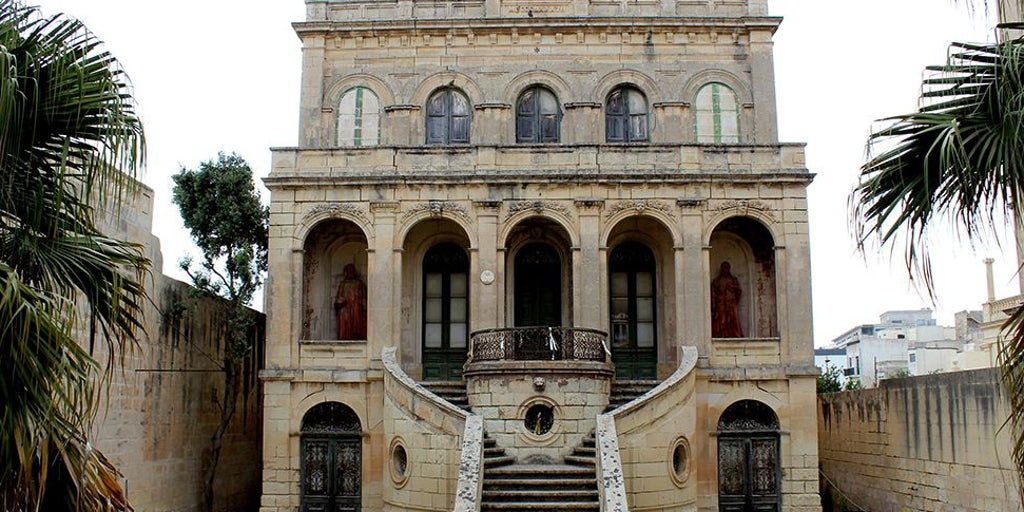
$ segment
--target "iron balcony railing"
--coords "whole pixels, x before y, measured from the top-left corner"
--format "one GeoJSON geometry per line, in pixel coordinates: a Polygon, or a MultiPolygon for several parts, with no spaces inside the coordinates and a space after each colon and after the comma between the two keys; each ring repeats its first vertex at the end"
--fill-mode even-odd
{"type": "Polygon", "coordinates": [[[517,327],[481,330],[471,334],[472,347],[468,362],[495,361],[523,361],[568,360],[606,362],[610,354],[607,347],[607,333],[594,329],[567,327],[517,327]]]}

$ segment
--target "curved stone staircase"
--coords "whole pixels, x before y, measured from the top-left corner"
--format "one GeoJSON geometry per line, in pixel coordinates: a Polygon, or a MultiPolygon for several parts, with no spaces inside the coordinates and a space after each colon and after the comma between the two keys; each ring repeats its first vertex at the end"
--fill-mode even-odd
{"type": "Polygon", "coordinates": [[[598,512],[600,508],[596,472],[596,443],[592,434],[566,458],[562,464],[517,463],[514,458],[506,455],[504,449],[497,446],[493,439],[485,436],[483,492],[480,512],[523,512],[539,510],[549,512],[598,512]]]}

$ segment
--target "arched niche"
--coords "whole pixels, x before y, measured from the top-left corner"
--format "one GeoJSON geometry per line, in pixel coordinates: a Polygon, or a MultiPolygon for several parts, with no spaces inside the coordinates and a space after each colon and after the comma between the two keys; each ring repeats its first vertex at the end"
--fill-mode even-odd
{"type": "Polygon", "coordinates": [[[513,227],[506,240],[506,322],[513,326],[571,326],[573,317],[572,302],[572,258],[570,236],[560,224],[540,216],[533,216],[522,220],[513,227]]]}
{"type": "Polygon", "coordinates": [[[339,219],[332,219],[320,223],[311,230],[304,243],[303,293],[303,339],[320,340],[365,340],[367,320],[367,238],[360,228],[350,221],[339,219]],[[346,315],[346,320],[339,322],[339,315],[346,315]],[[358,296],[362,293],[361,304],[358,296]]]}
{"type": "Polygon", "coordinates": [[[778,336],[775,245],[769,230],[760,222],[749,217],[738,216],[725,219],[715,227],[710,239],[710,265],[711,315],[712,319],[711,332],[713,338],[769,338],[778,336]]]}
{"type": "Polygon", "coordinates": [[[609,232],[606,255],[607,259],[608,285],[607,295],[608,323],[607,327],[611,340],[612,359],[615,365],[617,379],[657,379],[657,362],[673,353],[672,336],[675,330],[674,316],[676,291],[673,260],[673,237],[668,228],[657,219],[643,215],[635,215],[618,220],[609,232]]]}
{"type": "Polygon", "coordinates": [[[469,332],[472,328],[469,287],[470,241],[465,229],[453,220],[442,217],[425,217],[409,228],[402,243],[402,305],[402,349],[406,370],[427,380],[459,380],[462,366],[465,361],[469,332]],[[436,331],[428,336],[427,330],[441,329],[444,333],[438,343],[436,331]],[[462,340],[459,335],[464,328],[466,339],[462,340]],[[434,309],[440,305],[440,318],[434,309]]]}

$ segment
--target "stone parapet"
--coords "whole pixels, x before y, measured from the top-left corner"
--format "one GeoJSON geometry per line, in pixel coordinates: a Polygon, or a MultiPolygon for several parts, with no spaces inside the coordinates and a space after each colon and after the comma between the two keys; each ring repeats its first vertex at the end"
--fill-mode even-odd
{"type": "Polygon", "coordinates": [[[679,347],[679,365],[675,372],[657,386],[634,400],[598,417],[597,441],[600,478],[606,485],[602,501],[607,510],[628,510],[621,495],[621,479],[629,483],[625,489],[634,510],[678,510],[695,507],[697,486],[695,478],[691,478],[692,453],[690,445],[696,438],[696,413],[695,372],[698,356],[696,347],[679,347]],[[614,466],[621,460],[621,469],[614,466]]]}
{"type": "Polygon", "coordinates": [[[396,347],[388,347],[383,350],[382,359],[385,370],[383,407],[384,446],[388,447],[384,457],[385,472],[390,478],[385,477],[383,487],[384,509],[394,511],[416,510],[449,511],[453,509],[464,456],[464,434],[472,416],[439,397],[414,381],[402,370],[396,358],[396,347]]]}
{"type": "Polygon", "coordinates": [[[724,176],[734,180],[793,182],[807,184],[813,177],[804,166],[803,144],[755,145],[647,144],[641,145],[599,144],[583,145],[455,146],[388,146],[324,149],[279,148],[273,149],[273,168],[265,181],[269,187],[296,185],[336,185],[343,180],[346,185],[389,183],[521,183],[529,181],[585,181],[589,183],[676,182],[693,182],[719,180],[724,176]]]}

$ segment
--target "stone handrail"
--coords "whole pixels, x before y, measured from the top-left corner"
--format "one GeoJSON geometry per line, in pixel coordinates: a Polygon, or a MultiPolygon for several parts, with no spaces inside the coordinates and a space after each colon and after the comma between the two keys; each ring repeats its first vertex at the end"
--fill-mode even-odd
{"type": "Polygon", "coordinates": [[[454,512],[478,512],[480,508],[480,498],[482,490],[483,468],[482,460],[483,450],[483,417],[476,414],[470,414],[466,422],[462,442],[461,456],[454,508],[454,512]]]}
{"type": "Polygon", "coordinates": [[[618,443],[618,435],[615,423],[616,420],[630,415],[637,411],[650,407],[650,403],[671,393],[685,382],[696,366],[698,353],[695,347],[680,347],[680,364],[671,376],[641,396],[607,413],[600,414],[597,418],[596,441],[598,452],[597,460],[599,477],[602,487],[600,499],[602,512],[628,512],[629,508],[626,496],[625,482],[618,443]]]}
{"type": "Polygon", "coordinates": [[[410,414],[420,415],[420,411],[415,411],[412,403],[403,403],[402,398],[399,393],[390,392],[395,387],[405,390],[408,394],[430,405],[438,414],[427,414],[424,419],[433,426],[446,432],[457,435],[461,435],[466,421],[470,414],[447,401],[425,388],[410,377],[401,369],[396,357],[397,347],[385,347],[382,352],[382,360],[385,370],[385,393],[410,414]],[[456,422],[463,425],[454,425],[452,418],[456,422]]]}

